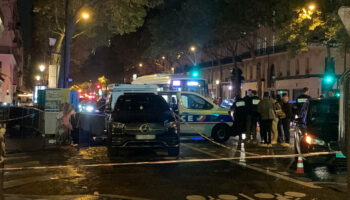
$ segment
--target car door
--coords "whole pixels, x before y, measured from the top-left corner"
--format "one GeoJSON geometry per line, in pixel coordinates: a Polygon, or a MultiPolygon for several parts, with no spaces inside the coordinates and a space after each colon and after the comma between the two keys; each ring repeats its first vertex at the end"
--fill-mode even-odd
{"type": "Polygon", "coordinates": [[[212,110],[215,106],[209,102],[205,99],[200,96],[193,93],[178,93],[179,107],[179,111],[181,119],[181,123],[180,132],[183,133],[190,133],[190,134],[199,132],[209,136],[211,135],[211,131],[213,127],[216,123],[211,118],[215,117],[212,110]]]}

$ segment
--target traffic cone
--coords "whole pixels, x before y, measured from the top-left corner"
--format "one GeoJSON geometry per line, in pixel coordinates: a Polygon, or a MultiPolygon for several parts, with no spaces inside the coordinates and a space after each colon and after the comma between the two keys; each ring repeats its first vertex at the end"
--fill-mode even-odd
{"type": "Polygon", "coordinates": [[[303,174],[304,173],[304,169],[303,160],[301,156],[298,157],[297,168],[296,173],[299,174],[303,174]]]}

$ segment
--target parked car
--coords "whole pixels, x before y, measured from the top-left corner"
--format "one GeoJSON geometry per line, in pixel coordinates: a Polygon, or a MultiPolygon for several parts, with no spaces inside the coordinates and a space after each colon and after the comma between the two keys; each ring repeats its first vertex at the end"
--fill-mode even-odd
{"type": "MultiPolygon", "coordinates": [[[[339,99],[335,98],[325,98],[327,99],[310,100],[304,103],[300,113],[300,118],[297,119],[295,130],[295,153],[300,154],[315,152],[330,152],[339,151],[338,139],[339,105],[339,99]]],[[[303,157],[310,163],[327,163],[331,164],[336,156],[332,154],[325,156],[303,157]]]]}
{"type": "Polygon", "coordinates": [[[168,105],[162,97],[156,94],[150,93],[130,93],[119,96],[109,122],[107,145],[109,155],[117,155],[121,149],[142,148],[167,149],[169,156],[178,156],[179,152],[179,125],[174,114],[170,109],[168,105]]]}

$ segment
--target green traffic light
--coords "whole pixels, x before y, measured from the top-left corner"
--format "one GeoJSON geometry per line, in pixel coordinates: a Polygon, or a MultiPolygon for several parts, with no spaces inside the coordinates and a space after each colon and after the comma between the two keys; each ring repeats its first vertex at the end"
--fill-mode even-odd
{"type": "Polygon", "coordinates": [[[329,75],[325,77],[325,82],[329,84],[333,83],[334,81],[334,77],[333,76],[329,76],[329,75]]]}
{"type": "Polygon", "coordinates": [[[198,77],[199,75],[200,74],[196,71],[195,71],[193,72],[192,73],[192,77],[198,77]]]}
{"type": "Polygon", "coordinates": [[[340,97],[340,93],[338,92],[334,95],[339,98],[340,97]]]}

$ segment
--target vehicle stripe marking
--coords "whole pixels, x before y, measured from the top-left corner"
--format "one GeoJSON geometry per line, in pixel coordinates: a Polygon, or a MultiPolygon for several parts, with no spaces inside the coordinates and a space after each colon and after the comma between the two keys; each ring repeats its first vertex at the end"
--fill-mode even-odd
{"type": "MultiPolygon", "coordinates": [[[[266,171],[266,170],[243,163],[237,162],[232,160],[228,160],[228,161],[246,168],[248,168],[262,173],[279,178],[283,180],[291,182],[304,186],[315,189],[320,189],[323,188],[314,184],[315,183],[301,181],[287,176],[269,171],[266,171]]],[[[193,150],[206,154],[215,158],[218,158],[218,156],[214,154],[208,152],[202,151],[202,150],[195,147],[192,147],[186,144],[181,144],[184,146],[193,150]]],[[[248,158],[247,156],[246,158],[248,158]]]]}

